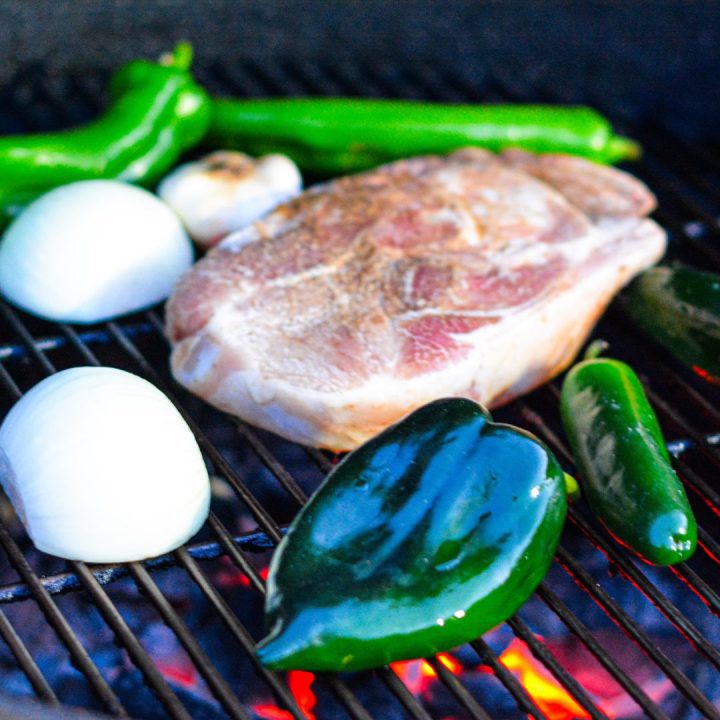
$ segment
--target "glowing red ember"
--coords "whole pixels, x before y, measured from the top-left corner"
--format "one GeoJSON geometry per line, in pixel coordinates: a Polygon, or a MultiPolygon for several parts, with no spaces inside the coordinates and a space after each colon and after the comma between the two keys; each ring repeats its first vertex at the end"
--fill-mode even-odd
{"type": "MultiPolygon", "coordinates": [[[[425,660],[418,660],[402,661],[391,663],[391,667],[413,694],[420,695],[425,692],[436,678],[437,674],[432,666],[425,660]]],[[[453,656],[440,652],[437,656],[438,661],[452,673],[456,676],[462,672],[462,666],[453,656]]]]}
{"type": "MultiPolygon", "coordinates": [[[[313,673],[301,671],[290,671],[287,680],[289,688],[306,720],[316,720],[316,717],[312,711],[318,701],[311,687],[316,677],[313,673]]],[[[269,704],[259,704],[252,707],[256,715],[264,720],[293,720],[293,716],[290,712],[269,704]]]]}
{"type": "MultiPolygon", "coordinates": [[[[525,643],[515,637],[499,658],[500,662],[509,670],[515,673],[533,701],[548,720],[580,720],[592,717],[576,701],[561,684],[554,679],[532,655],[525,643]]],[[[612,718],[612,714],[607,715],[612,718]]]]}

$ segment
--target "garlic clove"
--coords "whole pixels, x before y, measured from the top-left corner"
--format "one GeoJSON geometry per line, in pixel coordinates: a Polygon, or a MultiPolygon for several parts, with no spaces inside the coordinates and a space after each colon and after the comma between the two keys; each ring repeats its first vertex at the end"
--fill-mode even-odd
{"type": "Polygon", "coordinates": [[[229,233],[247,226],[259,219],[277,206],[295,197],[302,189],[302,178],[296,165],[286,156],[279,154],[267,155],[256,160],[242,153],[230,151],[218,151],[198,161],[182,165],[162,181],[158,188],[158,194],[180,217],[191,236],[201,247],[208,248],[216,244],[229,233]]]}
{"type": "Polygon", "coordinates": [[[37,548],[54,555],[89,562],[119,562],[143,559],[173,550],[198,531],[209,511],[210,487],[207,470],[192,432],[168,398],[150,383],[130,373],[111,368],[81,367],[59,372],[36,385],[15,404],[0,427],[0,446],[5,456],[0,465],[0,479],[37,548]]]}
{"type": "Polygon", "coordinates": [[[74,183],[54,189],[31,204],[9,227],[0,245],[0,291],[12,303],[33,314],[53,320],[80,323],[94,323],[149,307],[167,298],[179,276],[192,265],[193,257],[192,245],[176,215],[154,195],[138,187],[112,180],[93,180],[74,183]]]}

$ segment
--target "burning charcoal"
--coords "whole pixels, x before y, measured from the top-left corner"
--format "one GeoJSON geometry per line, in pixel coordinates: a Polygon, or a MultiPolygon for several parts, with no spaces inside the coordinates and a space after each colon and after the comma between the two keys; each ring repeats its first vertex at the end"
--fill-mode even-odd
{"type": "MultiPolygon", "coordinates": [[[[140,672],[135,670],[122,673],[113,684],[113,688],[130,715],[138,720],[166,720],[168,716],[163,707],[148,688],[140,672]]],[[[186,708],[194,720],[226,720],[227,715],[215,701],[200,698],[182,687],[172,686],[172,689],[186,708]]]]}

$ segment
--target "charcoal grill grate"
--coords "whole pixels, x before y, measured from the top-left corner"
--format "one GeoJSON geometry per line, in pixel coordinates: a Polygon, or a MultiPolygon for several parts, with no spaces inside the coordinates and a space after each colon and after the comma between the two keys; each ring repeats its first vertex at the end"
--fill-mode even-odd
{"type": "MultiPolygon", "coordinates": [[[[263,668],[251,655],[256,639],[201,564],[224,556],[249,580],[248,592],[264,594],[264,582],[251,558],[278,543],[287,520],[308,497],[302,483],[277,455],[274,438],[227,417],[222,421],[273,476],[284,493],[283,509],[272,512],[205,429],[203,406],[174,384],[166,368],[167,346],[159,317],[153,311],[83,331],[32,319],[4,305],[0,307],[0,402],[6,408],[36,381],[62,367],[81,364],[109,364],[141,374],[170,395],[192,427],[211,466],[229,484],[240,505],[254,517],[258,530],[238,536],[214,513],[209,516],[203,540],[152,561],[96,568],[77,562],[45,574],[25,557],[26,537],[15,538],[0,520],[0,542],[17,578],[0,589],[0,634],[37,698],[53,706],[61,703],[33,656],[34,649],[6,613],[16,603],[34,603],[58,638],[102,709],[120,718],[128,713],[61,610],[60,596],[82,590],[171,718],[189,718],[193,715],[113,602],[108,587],[131,577],[141,602],[150,604],[176,637],[227,717],[252,719],[247,686],[230,686],[209,650],[204,648],[152,574],[173,566],[186,574],[229,632],[226,639],[250,658],[256,677],[280,707],[299,720],[306,716],[281,675],[263,668]]],[[[671,681],[686,701],[686,716],[720,719],[720,713],[705,694],[604,585],[605,581],[577,562],[575,545],[588,541],[618,574],[654,607],[666,629],[674,628],[712,673],[720,668],[720,653],[701,627],[668,597],[667,587],[698,596],[697,613],[719,613],[718,583],[720,498],[714,478],[720,465],[720,451],[712,436],[720,430],[719,395],[646,340],[617,306],[612,308],[596,332],[612,340],[614,354],[627,357],[640,371],[668,435],[690,449],[675,460],[700,519],[700,549],[692,562],[658,572],[640,566],[604,535],[582,504],[569,510],[569,527],[556,556],[556,568],[582,589],[582,603],[596,604],[671,681]]],[[[506,75],[468,79],[456,68],[423,65],[403,66],[367,61],[334,66],[281,63],[263,67],[249,61],[208,68],[201,79],[214,91],[238,94],[331,94],[412,97],[452,100],[588,101],[620,123],[626,116],[621,107],[603,107],[603,97],[555,95],[539,82],[530,86],[506,75]]],[[[631,129],[650,152],[634,169],[661,197],[658,218],[671,234],[670,258],[720,270],[720,252],[717,248],[720,159],[658,127],[639,125],[631,129]]],[[[28,83],[19,82],[4,91],[6,110],[13,116],[13,126],[35,131],[78,121],[97,110],[98,77],[49,78],[40,73],[28,83]]],[[[533,598],[569,630],[627,692],[649,718],[668,719],[668,715],[630,675],[559,595],[549,576],[533,598]]],[[[558,383],[554,382],[503,410],[503,416],[533,430],[547,442],[569,468],[571,459],[560,434],[557,412],[558,383]]],[[[510,634],[525,641],[533,654],[592,718],[607,717],[563,664],[535,635],[520,613],[506,623],[510,634]]],[[[539,720],[544,714],[484,639],[479,639],[469,646],[521,711],[539,720]]],[[[478,696],[434,657],[427,659],[456,705],[452,716],[485,719],[491,717],[478,696]]],[[[382,686],[408,718],[428,720],[433,716],[392,668],[366,674],[367,682],[382,686]]],[[[322,675],[315,682],[330,693],[346,716],[359,720],[374,717],[361,699],[362,685],[346,677],[322,675]]],[[[306,464],[326,473],[333,461],[321,452],[306,450],[306,464]]],[[[313,712],[323,720],[323,706],[313,712]]]]}

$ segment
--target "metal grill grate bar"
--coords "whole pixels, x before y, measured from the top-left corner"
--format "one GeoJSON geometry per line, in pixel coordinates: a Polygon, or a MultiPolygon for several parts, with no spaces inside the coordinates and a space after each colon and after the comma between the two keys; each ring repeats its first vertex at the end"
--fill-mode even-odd
{"type": "Polygon", "coordinates": [[[616,663],[594,638],[585,625],[576,618],[565,604],[543,582],[537,592],[543,600],[573,633],[577,636],[599,661],[603,666],[644,711],[648,717],[654,720],[671,720],[668,716],[648,697],[628,675],[618,668],[616,663]]]}
{"type": "Polygon", "coordinates": [[[720,563],[720,544],[711,537],[704,529],[700,528],[698,531],[698,540],[699,544],[707,555],[712,558],[715,563],[720,563]]]}
{"type": "Polygon", "coordinates": [[[704,579],[685,563],[681,563],[671,568],[672,572],[684,580],[687,587],[693,591],[716,615],[720,615],[720,598],[716,592],[712,589],[704,579]]]}
{"type": "Polygon", "coordinates": [[[57,697],[39,668],[25,645],[17,634],[4,613],[0,610],[0,635],[7,645],[39,698],[56,707],[60,704],[57,697]]]}
{"type": "Polygon", "coordinates": [[[587,693],[574,677],[567,672],[543,643],[538,640],[530,629],[518,616],[508,619],[508,623],[517,636],[525,642],[534,656],[555,676],[589,715],[594,720],[608,720],[607,715],[599,710],[587,693]]]}
{"type": "MultiPolygon", "coordinates": [[[[713,664],[717,664],[717,651],[700,632],[647,578],[612,545],[602,537],[590,523],[572,508],[569,516],[571,520],[583,533],[589,540],[610,557],[623,574],[650,600],[696,649],[704,654],[713,664]]],[[[621,610],[621,614],[628,620],[627,613],[621,610]]],[[[668,661],[666,670],[674,664],[668,661]]]]}
{"type": "MultiPolygon", "coordinates": [[[[63,572],[39,578],[42,585],[50,595],[59,595],[78,590],[82,587],[75,572],[63,572]]],[[[249,552],[261,552],[272,548],[273,544],[264,532],[255,532],[232,537],[228,532],[229,543],[249,552]]],[[[200,542],[185,546],[188,553],[195,560],[213,560],[229,552],[223,542],[200,542]]],[[[102,587],[129,576],[128,567],[123,564],[116,564],[92,570],[93,577],[102,587]]],[[[21,582],[0,586],[0,605],[20,601],[32,597],[27,585],[21,582]]],[[[150,571],[161,570],[176,566],[177,562],[173,555],[168,554],[145,561],[144,566],[150,571]]]]}
{"type": "Polygon", "coordinates": [[[545,720],[545,716],[533,701],[527,691],[516,678],[499,660],[497,656],[481,637],[470,643],[482,662],[488,666],[509,691],[520,709],[536,720],[545,720]]]}
{"type": "Polygon", "coordinates": [[[173,720],[193,720],[156,667],[147,653],[86,565],[80,562],[71,562],[75,573],[105,621],[115,634],[117,640],[126,650],[130,658],[143,675],[147,683],[173,720]]]}
{"type": "Polygon", "coordinates": [[[297,720],[304,720],[304,715],[286,686],[279,681],[275,673],[270,671],[258,662],[254,654],[254,641],[250,634],[239,620],[225,601],[206,578],[197,564],[185,549],[181,548],[175,552],[180,566],[184,568],[216,610],[229,630],[251,659],[256,670],[272,689],[276,697],[280,699],[297,720]]]}
{"type": "Polygon", "coordinates": [[[468,691],[460,682],[445,666],[445,665],[434,657],[429,657],[425,659],[433,669],[440,680],[456,697],[460,703],[474,720],[492,720],[485,710],[479,705],[468,691]]]}
{"type": "Polygon", "coordinates": [[[567,551],[561,548],[558,554],[561,562],[574,577],[578,579],[583,586],[608,614],[612,616],[626,633],[662,670],[696,707],[706,714],[707,718],[718,718],[720,715],[716,709],[675,665],[665,653],[661,651],[649,637],[619,606],[601,586],[582,568],[578,565],[567,551]]]}
{"type": "Polygon", "coordinates": [[[253,449],[265,466],[280,483],[300,507],[307,501],[308,497],[293,478],[289,472],[279,463],[259,437],[248,425],[238,421],[236,427],[239,433],[253,449]]]}
{"type": "Polygon", "coordinates": [[[237,720],[250,720],[244,708],[235,694],[210,660],[186,625],[172,607],[143,566],[139,563],[130,563],[130,571],[140,591],[149,598],[162,617],[165,623],[169,626],[184,648],[209,687],[230,717],[237,720]]]}
{"type": "Polygon", "coordinates": [[[107,683],[59,609],[45,590],[17,545],[11,537],[4,524],[0,523],[0,541],[13,567],[21,578],[26,583],[47,620],[69,652],[74,664],[83,675],[109,712],[118,717],[128,716],[119,700],[107,683]]]}
{"type": "Polygon", "coordinates": [[[346,684],[342,682],[337,678],[333,676],[328,676],[326,680],[328,684],[347,710],[353,720],[371,720],[371,718],[362,705],[355,696],[349,689],[346,684]]]}

